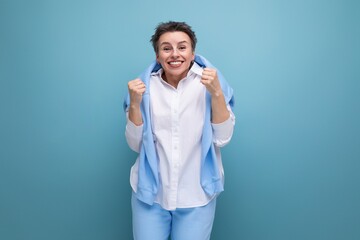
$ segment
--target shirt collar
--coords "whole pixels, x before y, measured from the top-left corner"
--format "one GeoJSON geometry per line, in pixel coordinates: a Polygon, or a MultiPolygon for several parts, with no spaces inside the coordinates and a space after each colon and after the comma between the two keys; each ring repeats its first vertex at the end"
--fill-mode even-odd
{"type": "MultiPolygon", "coordinates": [[[[195,74],[201,76],[203,71],[203,68],[199,66],[196,62],[194,62],[187,75],[187,77],[191,75],[191,74],[195,74]]],[[[163,72],[163,68],[160,68],[158,71],[151,73],[151,76],[157,76],[161,77],[161,76],[163,72]]]]}

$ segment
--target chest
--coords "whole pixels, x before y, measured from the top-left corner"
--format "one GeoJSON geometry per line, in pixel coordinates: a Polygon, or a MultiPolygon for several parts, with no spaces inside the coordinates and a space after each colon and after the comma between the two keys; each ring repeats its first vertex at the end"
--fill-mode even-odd
{"type": "Polygon", "coordinates": [[[177,123],[183,126],[192,127],[188,124],[197,124],[202,126],[203,124],[205,113],[205,106],[206,102],[205,99],[206,89],[200,81],[200,77],[198,76],[194,78],[186,79],[180,81],[177,88],[171,86],[160,79],[157,78],[151,79],[150,86],[150,109],[152,121],[155,129],[169,128],[172,124],[177,123]]]}

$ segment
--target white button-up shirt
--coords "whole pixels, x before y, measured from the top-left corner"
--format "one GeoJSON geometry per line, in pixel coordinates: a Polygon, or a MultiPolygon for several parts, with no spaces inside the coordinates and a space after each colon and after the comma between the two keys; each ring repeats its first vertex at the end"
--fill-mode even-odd
{"type": "MultiPolygon", "coordinates": [[[[185,78],[180,81],[176,89],[161,78],[163,69],[151,74],[150,82],[150,111],[153,134],[159,161],[159,178],[160,182],[155,202],[159,203],[164,209],[171,210],[178,208],[182,208],[197,207],[206,205],[215,196],[209,196],[205,193],[200,184],[201,156],[201,139],[205,115],[206,102],[205,100],[206,88],[200,81],[203,69],[198,64],[194,63],[185,78]]],[[[223,169],[219,147],[226,145],[231,139],[235,122],[235,118],[229,106],[230,115],[229,119],[219,124],[212,124],[213,132],[213,140],[217,157],[220,174],[223,178],[223,169]]],[[[139,152],[142,138],[142,126],[136,126],[128,119],[125,133],[128,144],[132,150],[139,152]]],[[[138,180],[138,169],[139,157],[131,169],[130,182],[133,189],[136,193],[138,180]]]]}

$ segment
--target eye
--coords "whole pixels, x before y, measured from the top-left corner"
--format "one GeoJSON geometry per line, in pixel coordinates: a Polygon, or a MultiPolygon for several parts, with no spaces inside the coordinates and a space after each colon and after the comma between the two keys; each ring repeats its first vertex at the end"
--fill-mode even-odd
{"type": "Polygon", "coordinates": [[[180,46],[179,49],[182,50],[186,50],[186,46],[180,46]]]}
{"type": "Polygon", "coordinates": [[[166,46],[162,48],[164,49],[163,50],[166,52],[167,52],[171,51],[171,47],[166,46]]]}

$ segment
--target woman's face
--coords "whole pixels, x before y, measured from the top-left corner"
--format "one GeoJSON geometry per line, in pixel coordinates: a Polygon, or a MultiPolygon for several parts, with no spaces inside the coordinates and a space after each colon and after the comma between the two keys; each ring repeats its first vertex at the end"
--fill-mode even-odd
{"type": "Polygon", "coordinates": [[[158,42],[158,46],[157,61],[161,64],[167,78],[171,78],[179,81],[186,76],[189,70],[191,63],[194,59],[195,56],[191,45],[191,41],[189,37],[186,33],[178,31],[173,32],[167,32],[161,35],[158,42]]]}

